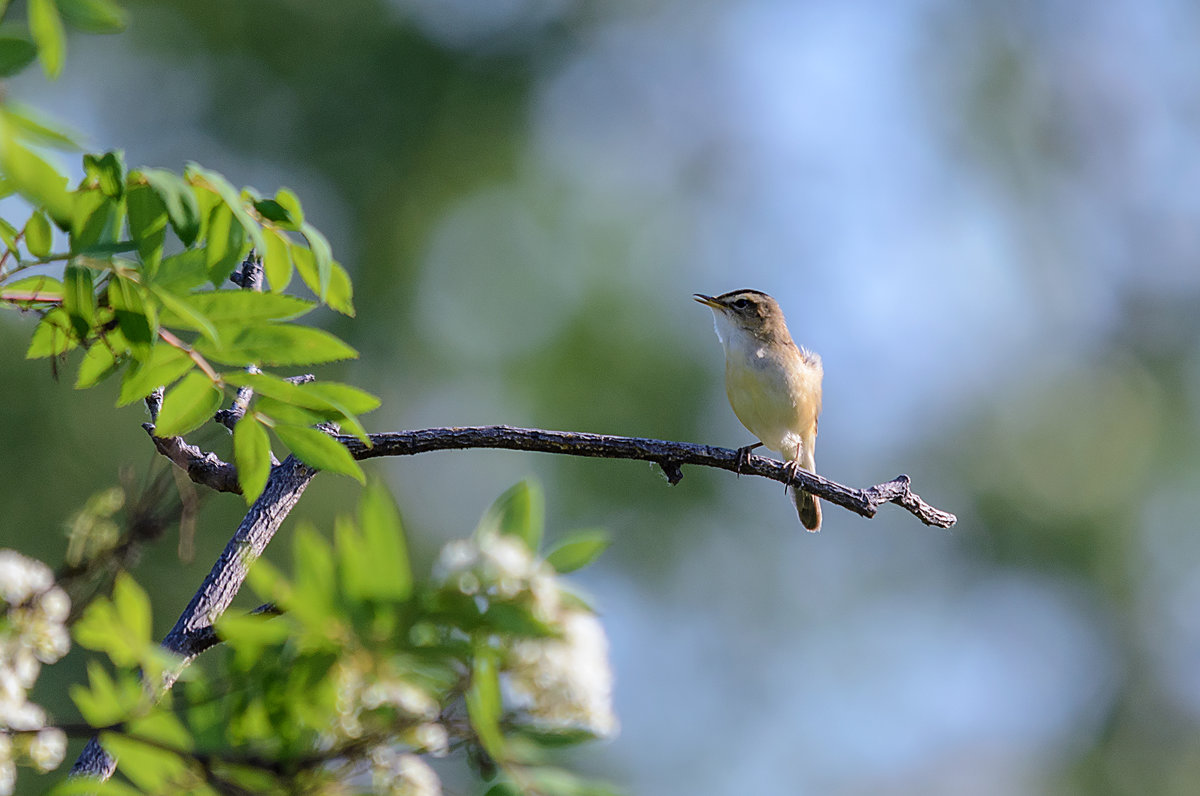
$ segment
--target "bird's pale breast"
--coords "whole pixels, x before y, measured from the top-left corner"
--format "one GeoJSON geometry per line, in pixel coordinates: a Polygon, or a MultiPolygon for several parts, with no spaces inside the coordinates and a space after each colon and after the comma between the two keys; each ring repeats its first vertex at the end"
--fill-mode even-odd
{"type": "Polygon", "coordinates": [[[757,345],[743,347],[735,344],[726,347],[726,389],[731,406],[741,423],[768,448],[781,453],[788,459],[796,458],[801,446],[811,448],[816,434],[816,420],[820,410],[820,372],[804,359],[793,346],[781,354],[757,345]]]}

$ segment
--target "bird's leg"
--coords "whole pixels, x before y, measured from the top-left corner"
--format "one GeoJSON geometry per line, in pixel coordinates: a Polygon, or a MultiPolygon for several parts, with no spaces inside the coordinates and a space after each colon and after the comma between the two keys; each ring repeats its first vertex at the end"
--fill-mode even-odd
{"type": "Polygon", "coordinates": [[[762,441],[754,444],[737,448],[737,455],[736,474],[739,478],[743,467],[748,465],[749,453],[755,449],[763,446],[762,441]]]}
{"type": "Polygon", "coordinates": [[[788,481],[784,485],[785,493],[789,486],[791,486],[795,479],[800,466],[799,458],[784,462],[785,471],[788,476],[788,481]]]}

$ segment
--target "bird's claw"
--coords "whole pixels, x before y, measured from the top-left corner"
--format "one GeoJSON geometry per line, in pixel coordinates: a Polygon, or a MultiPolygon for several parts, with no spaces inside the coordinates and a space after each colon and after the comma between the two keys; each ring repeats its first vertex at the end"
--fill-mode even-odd
{"type": "Polygon", "coordinates": [[[799,460],[791,460],[784,463],[785,472],[788,477],[787,481],[784,485],[785,493],[789,486],[793,485],[798,471],[800,468],[799,460]]]}
{"type": "Polygon", "coordinates": [[[740,477],[741,472],[744,467],[748,466],[748,462],[751,451],[761,446],[762,442],[755,444],[744,446],[737,449],[737,460],[735,470],[736,477],[740,477]]]}

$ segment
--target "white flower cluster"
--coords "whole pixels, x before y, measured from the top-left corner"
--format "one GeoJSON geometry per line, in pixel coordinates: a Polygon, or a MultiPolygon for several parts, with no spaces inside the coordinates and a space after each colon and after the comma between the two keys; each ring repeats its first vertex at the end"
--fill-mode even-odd
{"type": "Polygon", "coordinates": [[[370,756],[372,767],[373,793],[391,796],[441,796],[442,792],[440,780],[434,770],[420,757],[414,754],[403,753],[392,747],[378,746],[373,749],[370,756]]]}
{"type": "Polygon", "coordinates": [[[426,691],[398,676],[382,675],[375,671],[366,671],[357,664],[362,660],[351,656],[339,663],[336,671],[338,720],[336,728],[337,736],[329,741],[361,738],[370,728],[364,727],[364,712],[389,707],[393,712],[387,721],[390,730],[403,729],[394,735],[393,740],[420,752],[440,756],[445,755],[449,748],[449,735],[444,725],[439,722],[440,707],[436,699],[426,691]]]}
{"type": "Polygon", "coordinates": [[[434,574],[444,584],[482,600],[527,601],[535,618],[558,629],[561,635],[550,638],[527,638],[513,642],[508,650],[504,681],[511,701],[535,721],[552,730],[583,730],[602,737],[614,735],[618,726],[612,707],[612,673],[608,658],[608,643],[603,627],[594,614],[562,598],[558,574],[516,537],[493,533],[468,540],[453,541],[442,550],[434,574]]]}
{"type": "Polygon", "coordinates": [[[541,559],[532,554],[522,541],[510,535],[489,533],[477,538],[454,541],[443,547],[433,573],[437,580],[469,596],[500,601],[528,601],[534,617],[543,622],[554,622],[560,610],[559,587],[555,571],[541,559]]]}
{"type": "Polygon", "coordinates": [[[608,658],[607,638],[602,625],[595,615],[585,610],[573,609],[564,612],[559,621],[563,636],[549,639],[527,639],[516,642],[511,649],[508,684],[515,698],[532,718],[550,728],[583,730],[600,737],[611,737],[617,733],[617,721],[612,705],[613,677],[608,658]]]}
{"type": "Polygon", "coordinates": [[[0,729],[19,732],[0,734],[0,794],[10,794],[15,786],[15,765],[18,757],[23,757],[40,770],[49,772],[61,764],[66,748],[66,737],[59,729],[46,727],[46,714],[40,706],[28,700],[28,692],[37,680],[41,665],[55,662],[68,652],[70,640],[66,624],[71,604],[65,592],[54,584],[52,571],[42,563],[6,549],[0,551],[0,596],[4,613],[0,623],[0,729]]]}

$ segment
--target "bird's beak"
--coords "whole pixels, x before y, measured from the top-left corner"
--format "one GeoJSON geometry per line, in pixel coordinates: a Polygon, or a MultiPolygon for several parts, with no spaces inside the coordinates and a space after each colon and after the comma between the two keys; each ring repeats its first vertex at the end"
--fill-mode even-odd
{"type": "Polygon", "coordinates": [[[725,309],[724,305],[718,301],[713,297],[698,293],[693,295],[694,300],[698,302],[706,305],[712,308],[721,310],[725,309]]]}

